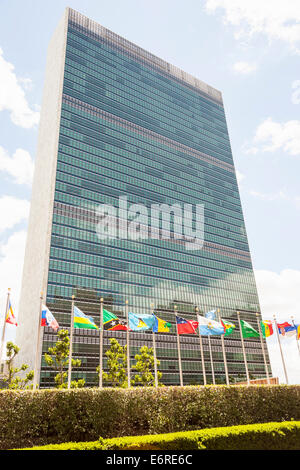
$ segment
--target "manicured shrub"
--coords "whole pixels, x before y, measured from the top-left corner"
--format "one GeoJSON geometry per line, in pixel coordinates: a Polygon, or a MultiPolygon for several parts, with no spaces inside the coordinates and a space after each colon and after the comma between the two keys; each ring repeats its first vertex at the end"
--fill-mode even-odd
{"type": "Polygon", "coordinates": [[[96,441],[100,436],[104,438],[165,433],[235,425],[300,420],[300,386],[274,385],[242,386],[200,386],[147,388],[139,387],[129,389],[99,388],[62,390],[52,389],[32,391],[28,390],[0,390],[0,449],[67,442],[96,441]]]}
{"type": "Polygon", "coordinates": [[[69,443],[30,448],[30,449],[39,450],[300,450],[300,422],[285,422],[283,423],[269,423],[250,425],[235,426],[222,428],[217,428],[156,435],[139,436],[135,436],[116,438],[84,443],[69,443]]]}
{"type": "Polygon", "coordinates": [[[215,450],[300,450],[300,421],[297,422],[271,423],[267,423],[255,425],[237,426],[223,428],[204,430],[199,434],[198,449],[215,450]]]}

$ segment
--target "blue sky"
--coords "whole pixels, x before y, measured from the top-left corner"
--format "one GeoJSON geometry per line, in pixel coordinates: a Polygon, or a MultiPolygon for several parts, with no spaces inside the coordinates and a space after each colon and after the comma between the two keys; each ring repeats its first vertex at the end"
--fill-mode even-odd
{"type": "MultiPolygon", "coordinates": [[[[279,320],[289,320],[291,315],[300,321],[300,257],[298,249],[300,204],[299,176],[300,172],[300,2],[293,0],[190,0],[183,2],[176,0],[111,0],[107,2],[96,0],[25,0],[12,0],[5,2],[0,2],[0,268],[0,307],[4,310],[7,287],[12,288],[12,300],[17,312],[33,170],[47,49],[50,38],[66,6],[70,6],[124,37],[222,91],[234,159],[238,173],[241,196],[250,246],[264,318],[272,319],[275,313],[279,320]]],[[[282,342],[290,383],[300,383],[300,357],[293,337],[282,342]]],[[[284,378],[276,337],[268,340],[274,375],[284,378]]],[[[8,337],[13,337],[15,327],[8,326],[8,337]]]]}

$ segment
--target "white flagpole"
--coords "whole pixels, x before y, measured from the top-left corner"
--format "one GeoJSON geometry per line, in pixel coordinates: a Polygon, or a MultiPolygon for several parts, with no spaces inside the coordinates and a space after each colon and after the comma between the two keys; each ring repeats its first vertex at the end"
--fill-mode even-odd
{"type": "MultiPolygon", "coordinates": [[[[299,354],[300,354],[299,340],[297,338],[297,330],[296,333],[296,341],[299,354]]],[[[292,323],[295,328],[295,324],[293,316],[291,316],[292,323]]]]}
{"type": "Polygon", "coordinates": [[[103,299],[101,296],[100,301],[100,323],[99,342],[99,388],[103,388],[103,299]]]}
{"type": "MultiPolygon", "coordinates": [[[[228,371],[226,355],[225,348],[224,336],[225,332],[221,336],[221,341],[223,354],[224,364],[226,380],[227,387],[229,384],[229,380],[228,371]]],[[[218,316],[218,320],[220,324],[221,322],[220,309],[217,310],[218,316]]]]}
{"type": "Polygon", "coordinates": [[[180,384],[180,386],[183,386],[183,378],[182,369],[181,358],[180,343],[180,339],[177,326],[177,320],[176,322],[177,317],[176,313],[177,307],[175,304],[174,306],[175,322],[177,338],[178,357],[179,365],[180,384]]]}
{"type": "Polygon", "coordinates": [[[155,380],[155,386],[157,389],[158,385],[157,366],[156,348],[155,332],[153,331],[152,330],[153,343],[154,361],[155,380]]]}
{"type": "Polygon", "coordinates": [[[240,317],[240,312],[237,311],[237,314],[239,326],[241,339],[243,355],[244,359],[246,374],[247,380],[247,384],[250,385],[250,379],[248,369],[246,354],[244,343],[244,341],[241,324],[240,317]]]}
{"type": "Polygon", "coordinates": [[[213,385],[215,385],[215,380],[214,367],[213,362],[212,351],[211,344],[210,335],[208,335],[208,341],[210,357],[211,367],[212,375],[213,385]]]}
{"type": "MultiPolygon", "coordinates": [[[[158,380],[157,367],[157,363],[156,346],[156,342],[155,333],[152,327],[152,331],[153,347],[154,364],[155,380],[155,386],[157,389],[158,385],[158,380]]],[[[153,310],[153,303],[151,306],[152,313],[154,313],[153,310]]]]}
{"type": "Polygon", "coordinates": [[[6,305],[5,313],[4,318],[4,322],[3,326],[1,342],[0,355],[0,364],[2,360],[2,359],[4,344],[5,340],[6,324],[6,319],[8,312],[10,296],[10,288],[8,288],[7,298],[6,305]]]}
{"type": "Polygon", "coordinates": [[[43,294],[41,291],[40,300],[39,312],[38,323],[37,337],[36,350],[35,359],[34,372],[33,385],[33,389],[37,389],[39,381],[38,378],[38,374],[40,369],[41,357],[41,347],[40,343],[41,329],[42,309],[43,294]]]}
{"type": "Polygon", "coordinates": [[[129,389],[131,387],[131,383],[130,364],[130,346],[129,327],[129,323],[128,304],[128,300],[125,300],[125,311],[127,327],[126,335],[127,349],[127,385],[129,389]]]}
{"type": "Polygon", "coordinates": [[[268,384],[270,384],[270,381],[268,369],[266,359],[265,351],[264,346],[262,333],[261,326],[259,318],[259,313],[256,313],[258,329],[259,331],[261,345],[263,356],[265,368],[267,379],[268,384]]]}
{"type": "Polygon", "coordinates": [[[278,342],[281,356],[283,366],[286,382],[287,385],[288,383],[288,379],[286,367],[285,363],[282,349],[281,344],[280,338],[278,330],[278,327],[275,315],[273,317],[274,319],[275,327],[277,335],[278,342]]]}
{"type": "Polygon", "coordinates": [[[68,373],[68,389],[72,388],[71,387],[71,383],[72,365],[72,358],[73,340],[74,320],[74,301],[75,297],[76,296],[72,295],[71,313],[70,332],[70,337],[69,354],[68,373]]]}
{"type": "MultiPolygon", "coordinates": [[[[199,340],[201,355],[202,368],[204,385],[208,384],[207,383],[205,365],[204,354],[202,340],[202,336],[200,332],[200,325],[198,328],[199,336],[199,340]]],[[[197,319],[199,322],[198,307],[196,307],[196,308],[197,315],[197,319]]]]}

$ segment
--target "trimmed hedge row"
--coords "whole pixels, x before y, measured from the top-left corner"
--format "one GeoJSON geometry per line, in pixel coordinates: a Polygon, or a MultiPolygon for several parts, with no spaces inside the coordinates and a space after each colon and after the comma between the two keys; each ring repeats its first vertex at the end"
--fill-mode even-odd
{"type": "Polygon", "coordinates": [[[104,438],[138,435],[166,433],[199,429],[247,424],[300,420],[300,386],[277,385],[269,386],[263,385],[249,386],[195,386],[150,388],[138,387],[129,389],[91,388],[64,390],[51,389],[34,391],[28,390],[0,390],[0,449],[28,447],[35,445],[53,444],[72,441],[76,442],[97,440],[100,436],[104,438]]]}
{"type": "Polygon", "coordinates": [[[109,439],[85,443],[69,443],[22,449],[23,450],[300,450],[300,421],[296,422],[271,423],[228,427],[156,435],[138,436],[125,437],[109,439]]]}

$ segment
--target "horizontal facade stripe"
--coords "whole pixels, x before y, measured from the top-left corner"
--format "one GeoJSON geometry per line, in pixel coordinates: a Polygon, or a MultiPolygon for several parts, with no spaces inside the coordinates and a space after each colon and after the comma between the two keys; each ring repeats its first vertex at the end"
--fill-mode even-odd
{"type": "MultiPolygon", "coordinates": [[[[54,213],[59,215],[63,215],[71,218],[77,220],[88,221],[92,223],[97,223],[97,218],[94,211],[81,207],[73,206],[65,204],[58,202],[54,202],[54,213]]],[[[245,251],[234,249],[223,245],[219,245],[210,242],[204,241],[204,249],[213,252],[222,254],[246,261],[251,261],[250,253],[245,251]]],[[[172,239],[171,240],[172,243],[183,245],[185,241],[172,239]]],[[[163,232],[160,230],[160,234],[163,232]]]]}
{"type": "Polygon", "coordinates": [[[222,162],[216,158],[201,152],[185,145],[163,136],[129,121],[107,112],[82,101],[65,94],[63,94],[62,102],[83,110],[108,121],[140,134],[163,143],[163,144],[196,157],[206,162],[224,169],[225,170],[235,174],[234,166],[224,162],[222,162]]]}

